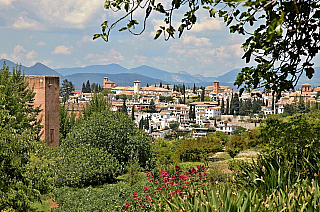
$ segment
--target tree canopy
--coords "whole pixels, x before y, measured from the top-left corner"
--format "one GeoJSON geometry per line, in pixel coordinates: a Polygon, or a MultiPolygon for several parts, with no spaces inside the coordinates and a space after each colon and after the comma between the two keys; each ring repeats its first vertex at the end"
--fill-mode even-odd
{"type": "Polygon", "coordinates": [[[221,17],[229,28],[231,33],[237,33],[246,36],[246,40],[242,45],[244,53],[243,58],[248,63],[253,59],[257,64],[255,67],[249,66],[242,69],[234,84],[241,88],[240,92],[247,90],[263,87],[274,92],[279,96],[281,91],[295,88],[294,87],[303,73],[309,78],[312,78],[314,71],[312,61],[317,54],[320,48],[320,36],[319,32],[320,20],[319,0],[311,0],[307,1],[301,0],[236,0],[232,1],[210,0],[204,0],[200,1],[194,0],[172,0],[169,8],[165,8],[164,4],[149,0],[140,1],[132,0],[106,0],[104,5],[105,9],[111,9],[115,11],[125,10],[124,15],[110,25],[107,20],[101,24],[102,32],[93,36],[93,40],[101,37],[108,42],[110,31],[120,22],[128,17],[128,22],[126,26],[122,27],[119,31],[127,30],[135,35],[140,35],[146,28],[146,22],[151,13],[155,11],[164,15],[164,23],[159,28],[154,38],[155,39],[159,38],[162,33],[165,39],[174,38],[177,32],[180,38],[185,30],[190,30],[197,21],[197,12],[201,9],[208,10],[210,18],[221,17]],[[139,23],[133,16],[140,9],[145,10],[145,16],[143,20],[143,26],[141,32],[136,32],[135,28],[139,23]],[[182,10],[184,15],[180,22],[180,26],[176,29],[173,25],[174,13],[177,10],[182,10]],[[183,6],[188,6],[187,10],[183,6]]]}
{"type": "Polygon", "coordinates": [[[24,79],[25,76],[21,74],[21,67],[13,68],[11,72],[4,62],[3,68],[0,71],[0,126],[0,208],[1,212],[5,207],[13,206],[18,211],[31,211],[30,203],[39,200],[40,194],[48,193],[53,189],[54,175],[52,171],[51,163],[45,155],[46,147],[44,142],[40,142],[39,132],[41,128],[40,121],[36,121],[40,111],[39,107],[33,107],[33,103],[35,94],[29,89],[27,84],[24,79]]]}

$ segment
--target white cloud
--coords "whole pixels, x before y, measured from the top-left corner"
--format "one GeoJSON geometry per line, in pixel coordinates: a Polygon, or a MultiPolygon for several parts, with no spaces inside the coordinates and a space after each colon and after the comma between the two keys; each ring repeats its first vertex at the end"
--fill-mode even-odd
{"type": "Polygon", "coordinates": [[[25,57],[30,60],[32,60],[39,54],[33,50],[32,50],[26,54],[25,57]]]}
{"type": "Polygon", "coordinates": [[[34,0],[32,1],[27,1],[21,2],[21,6],[27,11],[37,16],[38,19],[42,19],[40,21],[51,26],[83,29],[88,23],[93,20],[94,16],[100,16],[98,11],[100,10],[103,11],[103,1],[99,0],[67,0],[69,1],[61,0],[50,1],[48,0],[34,0]]]}
{"type": "Polygon", "coordinates": [[[47,66],[51,65],[53,62],[52,60],[45,60],[41,62],[43,64],[47,66]]]}
{"type": "Polygon", "coordinates": [[[94,42],[97,40],[93,40],[92,37],[88,36],[83,36],[81,40],[81,42],[85,43],[90,42],[94,42]]]}
{"type": "Polygon", "coordinates": [[[136,62],[139,62],[141,64],[146,64],[147,62],[148,61],[146,56],[142,56],[134,55],[134,57],[136,60],[136,62]]]}
{"type": "Polygon", "coordinates": [[[15,20],[14,25],[13,23],[12,28],[22,30],[29,29],[27,30],[32,30],[41,31],[45,30],[45,28],[42,24],[35,20],[30,19],[26,17],[20,16],[19,18],[15,20]]]}
{"type": "Polygon", "coordinates": [[[221,25],[221,21],[217,19],[209,19],[209,21],[207,16],[202,16],[204,17],[200,17],[200,21],[198,22],[193,26],[191,31],[194,32],[203,32],[216,30],[220,30],[222,28],[221,25]]]}
{"type": "Polygon", "coordinates": [[[124,60],[124,57],[117,51],[113,49],[109,50],[111,51],[107,51],[102,54],[96,54],[90,53],[85,56],[84,60],[89,60],[91,63],[102,64],[114,63],[119,62],[124,60]]]}
{"type": "Polygon", "coordinates": [[[195,47],[208,46],[212,46],[211,42],[210,44],[210,39],[206,38],[197,38],[196,36],[190,35],[192,36],[184,35],[182,39],[183,44],[188,45],[197,46],[195,47]]]}
{"type": "Polygon", "coordinates": [[[0,0],[0,7],[3,6],[8,6],[12,4],[12,2],[17,1],[15,0],[0,0]]]}
{"type": "Polygon", "coordinates": [[[72,47],[68,47],[61,45],[62,46],[57,46],[54,50],[53,52],[52,50],[52,54],[56,54],[69,55],[72,53],[73,47],[71,46],[72,47]]]}
{"type": "Polygon", "coordinates": [[[26,52],[26,50],[23,46],[19,45],[18,45],[14,47],[14,54],[17,54],[21,52],[26,52]]]}
{"type": "Polygon", "coordinates": [[[5,53],[2,53],[0,56],[0,58],[4,59],[8,59],[9,57],[9,55],[5,53]]]}
{"type": "Polygon", "coordinates": [[[40,41],[36,44],[39,46],[43,46],[46,45],[45,42],[40,41]]]}

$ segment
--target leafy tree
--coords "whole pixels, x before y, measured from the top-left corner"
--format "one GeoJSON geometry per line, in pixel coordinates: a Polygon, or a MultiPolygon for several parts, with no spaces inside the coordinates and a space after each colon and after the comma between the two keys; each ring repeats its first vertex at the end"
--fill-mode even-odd
{"type": "Polygon", "coordinates": [[[75,87],[72,82],[67,80],[68,79],[64,79],[62,83],[62,87],[60,89],[60,96],[63,97],[62,100],[64,104],[65,104],[65,103],[69,98],[70,94],[74,91],[75,91],[75,87]]]}
{"type": "Polygon", "coordinates": [[[179,122],[174,122],[170,123],[170,128],[174,130],[178,129],[179,125],[180,125],[179,122]]]}
{"type": "Polygon", "coordinates": [[[258,102],[255,98],[252,103],[252,112],[254,113],[258,113],[261,109],[261,103],[259,103],[259,100],[258,102]]]}
{"type": "Polygon", "coordinates": [[[69,114],[67,109],[65,106],[61,105],[59,107],[59,132],[60,140],[65,138],[68,133],[69,133],[74,125],[76,120],[75,121],[74,110],[71,111],[71,114],[69,114]]]}
{"type": "Polygon", "coordinates": [[[29,89],[27,84],[24,80],[25,76],[21,74],[21,66],[13,68],[11,72],[4,62],[3,68],[0,71],[0,126],[0,210],[11,206],[18,211],[27,211],[31,210],[31,202],[39,201],[40,195],[50,192],[53,188],[54,176],[50,162],[48,158],[45,154],[48,147],[45,146],[44,142],[40,142],[39,135],[41,128],[40,121],[37,120],[40,110],[38,106],[36,109],[33,105],[35,94],[29,89]]]}
{"type": "Polygon", "coordinates": [[[142,168],[151,169],[154,164],[154,153],[152,149],[150,137],[146,134],[137,129],[135,124],[130,117],[122,113],[112,111],[108,109],[100,112],[94,112],[86,119],[82,119],[77,122],[73,129],[61,143],[61,151],[59,154],[62,159],[58,164],[58,179],[57,184],[60,186],[64,185],[75,186],[81,186],[101,184],[115,180],[117,174],[125,172],[129,164],[131,157],[137,155],[139,164],[142,168]]]}
{"type": "Polygon", "coordinates": [[[135,11],[139,8],[145,8],[145,18],[143,24],[145,27],[145,23],[153,10],[164,15],[164,25],[160,26],[156,33],[154,39],[159,38],[163,33],[165,40],[175,36],[176,31],[180,32],[177,36],[181,37],[185,29],[189,29],[197,22],[197,17],[196,13],[202,8],[208,10],[210,17],[221,17],[229,28],[231,33],[237,33],[247,36],[246,41],[242,45],[244,52],[243,58],[248,64],[252,57],[258,65],[254,67],[248,67],[244,68],[237,78],[235,84],[239,86],[243,85],[248,89],[254,89],[260,87],[264,87],[268,90],[272,90],[279,95],[281,90],[286,90],[293,89],[302,74],[305,73],[308,78],[312,78],[314,72],[312,60],[314,59],[320,49],[318,33],[320,24],[320,13],[318,0],[292,0],[288,1],[274,0],[245,0],[225,1],[215,0],[211,1],[207,0],[196,2],[192,0],[184,1],[172,1],[168,9],[163,4],[150,0],[143,2],[126,1],[106,0],[105,5],[105,9],[111,9],[117,11],[124,9],[125,13],[117,20],[108,26],[108,21],[102,22],[102,32],[93,36],[93,40],[101,37],[108,42],[110,30],[114,28],[121,20],[128,20],[124,17],[129,17],[128,24],[120,29],[120,31],[128,30],[134,34],[140,34],[145,30],[144,26],[140,32],[131,31],[140,23],[134,18],[135,11]],[[183,10],[184,14],[180,25],[177,30],[173,25],[173,15],[175,10],[183,10]],[[184,5],[190,5],[187,10],[182,9],[184,5]]]}
{"type": "Polygon", "coordinates": [[[152,98],[149,105],[149,110],[147,110],[151,113],[155,113],[156,111],[156,106],[152,98]]]}
{"type": "Polygon", "coordinates": [[[86,107],[83,110],[83,119],[87,119],[89,117],[95,112],[102,112],[108,110],[109,110],[110,107],[103,94],[94,94],[92,100],[86,103],[86,107]]]}

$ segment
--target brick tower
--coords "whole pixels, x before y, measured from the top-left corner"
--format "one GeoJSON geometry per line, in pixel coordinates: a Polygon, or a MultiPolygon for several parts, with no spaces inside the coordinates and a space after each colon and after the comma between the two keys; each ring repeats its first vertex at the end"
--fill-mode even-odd
{"type": "Polygon", "coordinates": [[[59,144],[59,84],[59,76],[25,76],[25,81],[29,83],[29,88],[32,89],[35,94],[34,106],[36,107],[40,106],[41,110],[42,110],[39,115],[39,119],[42,115],[42,123],[41,123],[44,127],[41,132],[41,139],[46,141],[49,146],[58,146],[59,144]]]}

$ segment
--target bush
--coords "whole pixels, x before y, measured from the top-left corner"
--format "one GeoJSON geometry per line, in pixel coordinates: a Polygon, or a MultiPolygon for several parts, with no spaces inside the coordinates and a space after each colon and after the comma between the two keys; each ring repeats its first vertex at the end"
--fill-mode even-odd
{"type": "Polygon", "coordinates": [[[155,155],[153,151],[150,137],[137,129],[135,124],[130,117],[122,113],[106,110],[98,113],[93,113],[89,118],[78,121],[72,130],[67,136],[65,140],[62,140],[59,155],[62,159],[59,161],[57,170],[59,177],[58,185],[81,186],[101,184],[105,182],[109,182],[114,180],[118,173],[122,173],[126,171],[130,159],[137,156],[139,164],[142,168],[152,169],[155,163],[155,155]]]}
{"type": "Polygon", "coordinates": [[[179,146],[177,148],[176,153],[176,157],[177,157],[182,161],[207,161],[208,154],[210,153],[214,153],[218,151],[222,150],[221,140],[219,138],[211,136],[212,137],[203,137],[195,139],[189,139],[183,140],[179,146]]]}

